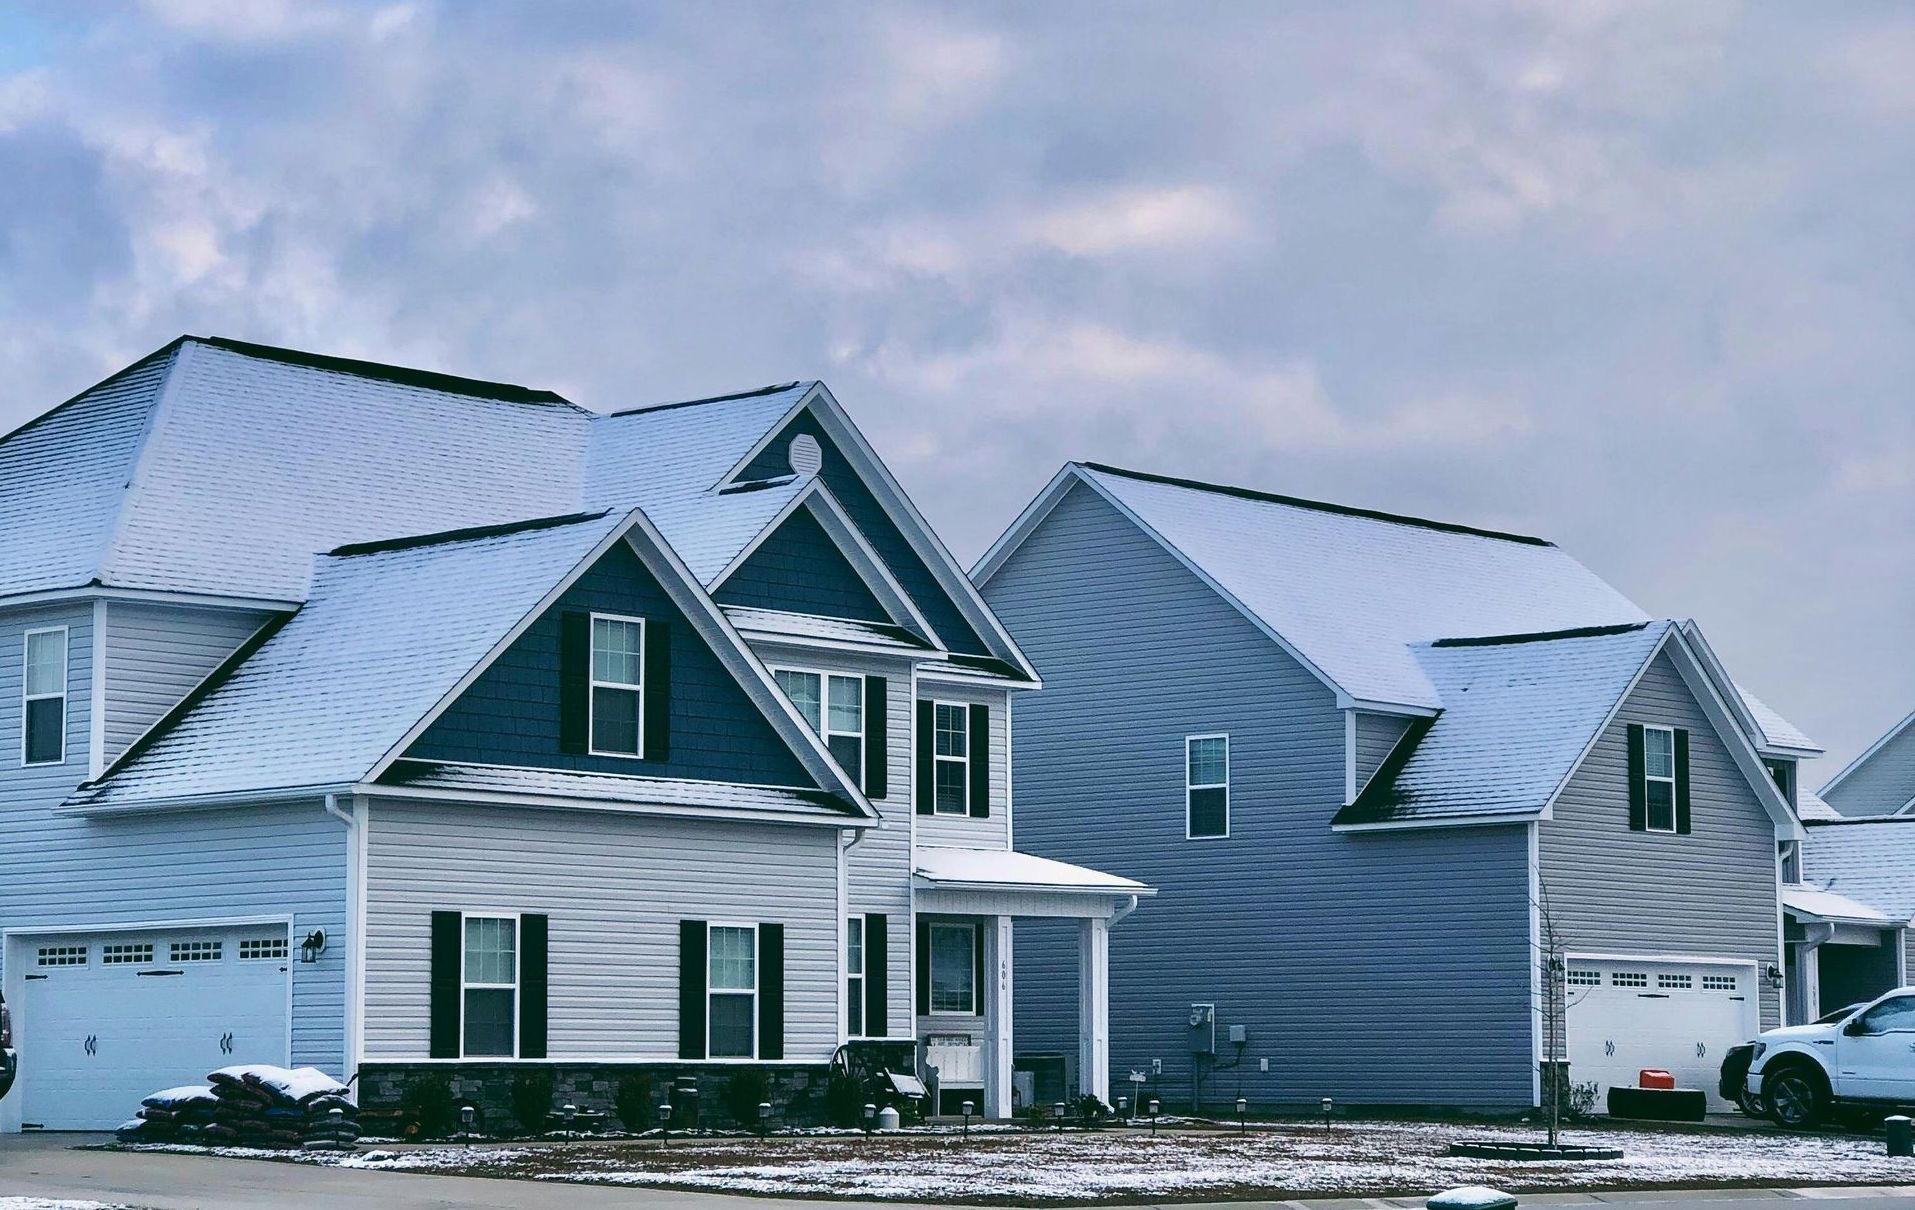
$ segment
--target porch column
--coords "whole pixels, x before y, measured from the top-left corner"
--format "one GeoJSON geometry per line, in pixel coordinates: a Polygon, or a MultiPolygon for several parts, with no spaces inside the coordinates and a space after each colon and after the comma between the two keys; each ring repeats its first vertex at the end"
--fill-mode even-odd
{"type": "Polygon", "coordinates": [[[1109,922],[1103,916],[1080,921],[1080,969],[1079,1074],[1080,1092],[1096,1096],[1106,1104],[1110,1103],[1109,1067],[1109,922]]]}
{"type": "Polygon", "coordinates": [[[1009,916],[988,917],[985,1004],[987,1028],[984,1080],[984,1115],[993,1119],[1010,1119],[1013,1115],[1012,1083],[1013,1061],[1013,918],[1009,916]]]}

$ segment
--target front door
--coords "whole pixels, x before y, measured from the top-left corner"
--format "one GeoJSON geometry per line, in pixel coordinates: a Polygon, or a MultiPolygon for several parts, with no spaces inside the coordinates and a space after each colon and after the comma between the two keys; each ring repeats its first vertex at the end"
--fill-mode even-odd
{"type": "Polygon", "coordinates": [[[1849,1023],[1836,1041],[1837,1072],[1835,1093],[1840,1096],[1915,1103],[1915,995],[1893,996],[1874,1005],[1849,1023]]]}

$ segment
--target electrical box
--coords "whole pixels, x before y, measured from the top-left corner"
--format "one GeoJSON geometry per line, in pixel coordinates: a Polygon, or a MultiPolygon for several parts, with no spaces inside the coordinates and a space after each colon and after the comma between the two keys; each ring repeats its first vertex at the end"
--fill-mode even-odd
{"type": "Polygon", "coordinates": [[[1209,1003],[1192,1003],[1188,1018],[1189,1032],[1189,1051],[1194,1055],[1214,1055],[1216,1050],[1215,1025],[1215,1006],[1209,1003]]]}
{"type": "Polygon", "coordinates": [[[1243,1046],[1247,1044],[1247,1027],[1242,1024],[1233,1024],[1228,1027],[1228,1041],[1235,1046],[1243,1046]]]}

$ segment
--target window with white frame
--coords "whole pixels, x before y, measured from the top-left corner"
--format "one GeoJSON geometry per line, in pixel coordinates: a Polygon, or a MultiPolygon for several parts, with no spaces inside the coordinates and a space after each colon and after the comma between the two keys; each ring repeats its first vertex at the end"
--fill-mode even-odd
{"type": "Polygon", "coordinates": [[[239,957],[243,960],[260,960],[283,959],[288,956],[288,941],[286,937],[244,938],[239,942],[239,957]]]}
{"type": "Polygon", "coordinates": [[[1702,979],[1702,986],[1705,991],[1720,991],[1733,992],[1737,990],[1737,978],[1732,974],[1704,975],[1702,979]]]}
{"type": "Polygon", "coordinates": [[[463,1054],[468,1057],[511,1057],[516,1056],[518,963],[516,918],[467,915],[464,919],[463,1006],[463,1054]]]}
{"type": "Polygon", "coordinates": [[[1568,972],[1566,981],[1568,986],[1577,987],[1590,987],[1599,986],[1601,982],[1600,972],[1583,968],[1571,968],[1568,972]]]}
{"type": "Polygon", "coordinates": [[[1648,977],[1646,972],[1631,972],[1617,971],[1611,973],[1611,985],[1617,987],[1640,988],[1648,988],[1648,977]]]}
{"type": "Polygon", "coordinates": [[[929,924],[930,964],[929,1010],[934,1014],[973,1014],[977,1011],[975,951],[976,929],[969,923],[934,923],[929,924]]]}
{"type": "Polygon", "coordinates": [[[1691,990],[1693,986],[1693,976],[1686,973],[1659,973],[1657,977],[1657,985],[1660,990],[1691,990]]]}
{"type": "Polygon", "coordinates": [[[175,963],[206,961],[219,961],[223,956],[223,944],[219,939],[208,940],[174,941],[169,944],[169,961],[175,963]]]}
{"type": "Polygon", "coordinates": [[[861,676],[830,674],[794,669],[778,669],[774,674],[776,682],[811,727],[824,739],[826,746],[841,769],[862,788],[864,752],[864,680],[861,676]]]}
{"type": "Polygon", "coordinates": [[[969,814],[969,708],[965,704],[938,702],[934,704],[934,814],[969,814]]]}
{"type": "Polygon", "coordinates": [[[1191,736],[1186,738],[1187,839],[1225,837],[1229,835],[1229,739],[1226,734],[1191,736]]]}
{"type": "Polygon", "coordinates": [[[864,1012],[865,1003],[865,919],[861,916],[852,916],[846,920],[846,974],[847,1037],[863,1037],[865,1032],[864,1012]]]}
{"type": "Polygon", "coordinates": [[[151,964],[154,959],[154,944],[149,942],[136,943],[107,943],[102,946],[102,963],[106,965],[151,964]]]}
{"type": "Polygon", "coordinates": [[[86,945],[63,945],[38,947],[37,958],[37,965],[44,967],[53,966],[72,966],[87,965],[88,949],[86,945]]]}
{"type": "Polygon", "coordinates": [[[597,755],[642,756],[643,634],[644,624],[642,619],[596,614],[591,615],[590,751],[597,755]]]}
{"type": "Polygon", "coordinates": [[[27,631],[24,638],[23,709],[22,761],[26,764],[57,764],[64,760],[65,721],[67,684],[67,630],[63,627],[27,631]]]}
{"type": "Polygon", "coordinates": [[[1674,833],[1676,829],[1676,792],[1674,734],[1671,728],[1645,727],[1643,731],[1646,825],[1647,830],[1674,833]]]}
{"type": "Polygon", "coordinates": [[[755,925],[733,926],[714,925],[709,929],[708,974],[708,1055],[713,1058],[753,1058],[756,1053],[757,964],[756,959],[757,931],[755,925]]]}

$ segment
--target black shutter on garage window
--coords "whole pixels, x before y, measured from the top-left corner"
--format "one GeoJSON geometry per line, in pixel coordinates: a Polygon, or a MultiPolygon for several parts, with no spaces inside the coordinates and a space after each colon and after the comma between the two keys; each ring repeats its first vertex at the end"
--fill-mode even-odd
{"type": "Polygon", "coordinates": [[[590,704],[591,625],[589,612],[566,611],[560,615],[560,712],[559,727],[561,752],[583,754],[588,751],[590,704]]]}
{"type": "Polygon", "coordinates": [[[784,925],[776,923],[763,923],[758,928],[758,1058],[762,1060],[778,1060],[784,1058],[784,925]]]}
{"type": "Polygon", "coordinates": [[[1646,831],[1646,805],[1644,726],[1630,723],[1627,727],[1627,766],[1629,782],[1629,828],[1634,831],[1646,831]]]}
{"type": "Polygon", "coordinates": [[[643,745],[645,760],[668,760],[670,749],[670,723],[672,680],[671,667],[671,624],[666,621],[648,619],[644,624],[643,745]]]}
{"type": "Polygon", "coordinates": [[[985,1010],[985,963],[984,959],[985,929],[983,921],[975,921],[974,926],[973,951],[973,1013],[982,1016],[985,1010]]]}
{"type": "Polygon", "coordinates": [[[916,1005],[918,1015],[927,1015],[930,1010],[930,987],[931,983],[930,960],[930,924],[928,918],[920,917],[916,921],[915,939],[916,1005]]]}
{"type": "Polygon", "coordinates": [[[680,920],[679,935],[679,1059],[706,1059],[707,1009],[707,923],[701,920],[680,920]]]}
{"type": "Polygon", "coordinates": [[[935,811],[934,743],[935,707],[933,701],[919,700],[916,704],[916,771],[915,812],[920,815],[932,815],[935,811]]]}
{"type": "Polygon", "coordinates": [[[547,1057],[548,1010],[549,921],[545,914],[521,914],[519,926],[519,1058],[540,1059],[547,1057]]]}
{"type": "Polygon", "coordinates": [[[888,916],[882,912],[865,915],[864,934],[864,1035],[870,1037],[888,1037],[888,916]]]}
{"type": "Polygon", "coordinates": [[[969,708],[969,734],[967,747],[969,767],[969,813],[972,817],[985,818],[990,815],[990,737],[989,706],[973,703],[969,708]]]}
{"type": "Polygon", "coordinates": [[[867,676],[864,680],[864,752],[863,789],[868,799],[881,799],[888,795],[888,683],[885,677],[867,676]]]}
{"type": "Polygon", "coordinates": [[[461,1026],[462,1014],[462,914],[455,911],[432,911],[431,917],[430,961],[429,1058],[459,1058],[462,1050],[461,1026]]]}
{"type": "Polygon", "coordinates": [[[1691,803],[1689,747],[1689,732],[1685,729],[1675,729],[1674,734],[1674,757],[1676,830],[1678,834],[1691,834],[1691,803]]]}

